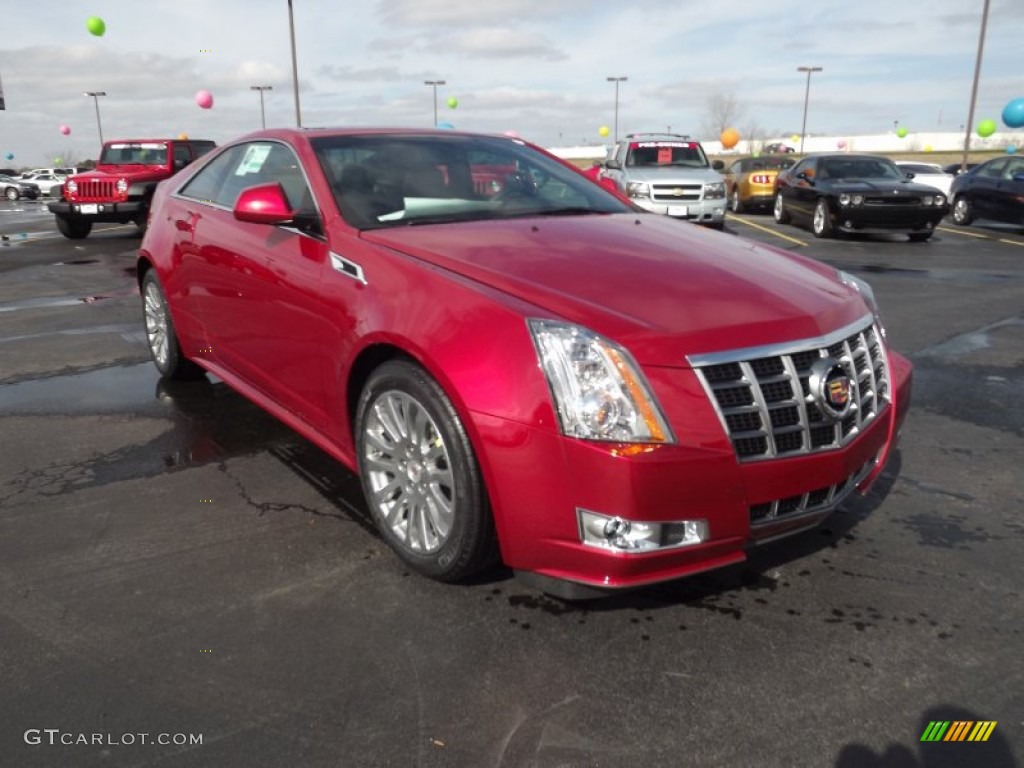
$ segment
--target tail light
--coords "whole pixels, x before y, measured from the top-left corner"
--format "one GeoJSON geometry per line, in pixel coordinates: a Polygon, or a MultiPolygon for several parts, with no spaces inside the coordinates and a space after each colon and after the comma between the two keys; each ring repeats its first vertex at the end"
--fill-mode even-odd
{"type": "Polygon", "coordinates": [[[769,185],[774,183],[775,176],[771,174],[753,174],[751,177],[751,183],[758,184],[769,185]]]}

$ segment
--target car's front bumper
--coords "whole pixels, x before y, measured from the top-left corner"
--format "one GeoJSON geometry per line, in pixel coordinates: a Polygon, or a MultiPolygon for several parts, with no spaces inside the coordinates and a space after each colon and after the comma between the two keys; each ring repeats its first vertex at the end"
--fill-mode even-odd
{"type": "Polygon", "coordinates": [[[840,206],[834,213],[835,228],[843,232],[870,234],[932,232],[948,212],[948,208],[944,207],[925,209],[900,210],[885,206],[871,207],[854,206],[844,207],[840,206]]]}
{"type": "Polygon", "coordinates": [[[631,198],[632,202],[650,212],[703,224],[721,225],[724,221],[726,210],[726,198],[717,198],[710,200],[699,200],[668,204],[669,203],[655,202],[645,198],[631,198]]]}
{"type": "Polygon", "coordinates": [[[474,413],[474,426],[486,449],[483,464],[495,510],[503,558],[509,567],[563,584],[564,590],[549,590],[569,596],[600,590],[634,587],[677,578],[742,561],[751,546],[812,527],[833,511],[855,488],[863,492],[877,478],[896,443],[899,430],[908,409],[912,372],[909,362],[890,351],[891,402],[845,447],[802,456],[740,463],[693,371],[663,369],[647,372],[678,433],[678,444],[658,446],[627,446],[575,440],[488,415],[474,413]],[[704,520],[709,536],[699,543],[646,551],[622,551],[583,543],[578,511],[582,510],[628,521],[670,523],[704,520]],[[766,503],[802,499],[804,503],[765,522],[755,515],[766,503]],[[826,504],[809,505],[806,499],[823,489],[832,489],[826,504]]]}
{"type": "Polygon", "coordinates": [[[141,202],[135,201],[118,202],[100,201],[73,201],[62,200],[47,203],[48,210],[56,215],[100,222],[113,222],[122,223],[132,221],[145,212],[145,207],[141,202]]]}

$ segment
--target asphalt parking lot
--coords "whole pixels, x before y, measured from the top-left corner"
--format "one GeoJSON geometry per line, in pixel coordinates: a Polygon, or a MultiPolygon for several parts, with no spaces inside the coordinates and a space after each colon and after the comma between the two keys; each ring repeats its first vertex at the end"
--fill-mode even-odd
{"type": "Polygon", "coordinates": [[[811,233],[751,213],[729,219],[729,233],[802,253],[863,277],[876,289],[892,344],[915,363],[915,397],[899,452],[869,496],[851,501],[817,530],[756,550],[744,565],[596,602],[566,603],[538,594],[500,570],[467,586],[440,585],[410,574],[373,533],[353,475],[217,381],[163,385],[148,360],[134,280],[135,227],[98,227],[87,240],[65,241],[40,203],[0,203],[0,689],[0,766],[408,766],[499,767],[818,766],[859,767],[1024,766],[1024,559],[1024,231],[1008,227],[943,225],[931,242],[911,244],[900,238],[816,240],[811,233]],[[921,742],[930,721],[996,721],[987,743],[921,742]]]}

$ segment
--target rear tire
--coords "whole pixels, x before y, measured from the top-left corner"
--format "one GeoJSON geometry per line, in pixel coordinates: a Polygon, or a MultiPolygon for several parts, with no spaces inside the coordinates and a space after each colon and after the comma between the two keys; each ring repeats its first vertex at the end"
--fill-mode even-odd
{"type": "Polygon", "coordinates": [[[785,205],[781,192],[776,192],[773,208],[773,215],[776,222],[780,224],[787,224],[791,222],[791,216],[785,205]]]}
{"type": "Polygon", "coordinates": [[[484,569],[496,559],[496,535],[487,493],[469,438],[452,404],[438,383],[416,364],[403,360],[392,360],[375,370],[365,385],[357,407],[355,435],[360,476],[366,501],[380,534],[403,561],[424,576],[445,582],[460,581],[484,569]]]}
{"type": "Polygon", "coordinates": [[[82,239],[88,236],[92,228],[92,223],[91,221],[57,215],[56,222],[59,231],[68,239],[82,239]]]}
{"type": "Polygon", "coordinates": [[[164,293],[154,270],[150,269],[144,277],[141,288],[147,342],[155,365],[163,378],[177,380],[184,380],[200,378],[204,375],[204,370],[182,354],[164,293]]]}
{"type": "Polygon", "coordinates": [[[830,238],[833,234],[833,226],[827,200],[824,198],[819,198],[815,206],[812,222],[812,230],[814,235],[819,238],[830,238]]]}
{"type": "Polygon", "coordinates": [[[952,215],[954,223],[960,226],[965,226],[969,225],[973,222],[974,218],[973,206],[968,198],[961,195],[956,198],[953,204],[952,215]]]}
{"type": "Polygon", "coordinates": [[[8,187],[5,192],[5,196],[8,200],[13,202],[18,200],[20,196],[18,189],[14,187],[8,187]]]}

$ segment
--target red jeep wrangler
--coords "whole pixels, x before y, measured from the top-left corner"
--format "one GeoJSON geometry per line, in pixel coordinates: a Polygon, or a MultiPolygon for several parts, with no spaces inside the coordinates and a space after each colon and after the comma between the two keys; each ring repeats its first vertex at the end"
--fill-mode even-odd
{"type": "Polygon", "coordinates": [[[55,214],[58,229],[66,238],[79,239],[88,236],[94,222],[135,223],[141,232],[145,229],[151,197],[158,183],[172,175],[215,147],[215,143],[208,140],[145,139],[141,140],[113,140],[105,143],[95,170],[69,177],[62,187],[60,200],[48,204],[49,210],[55,214]]]}

